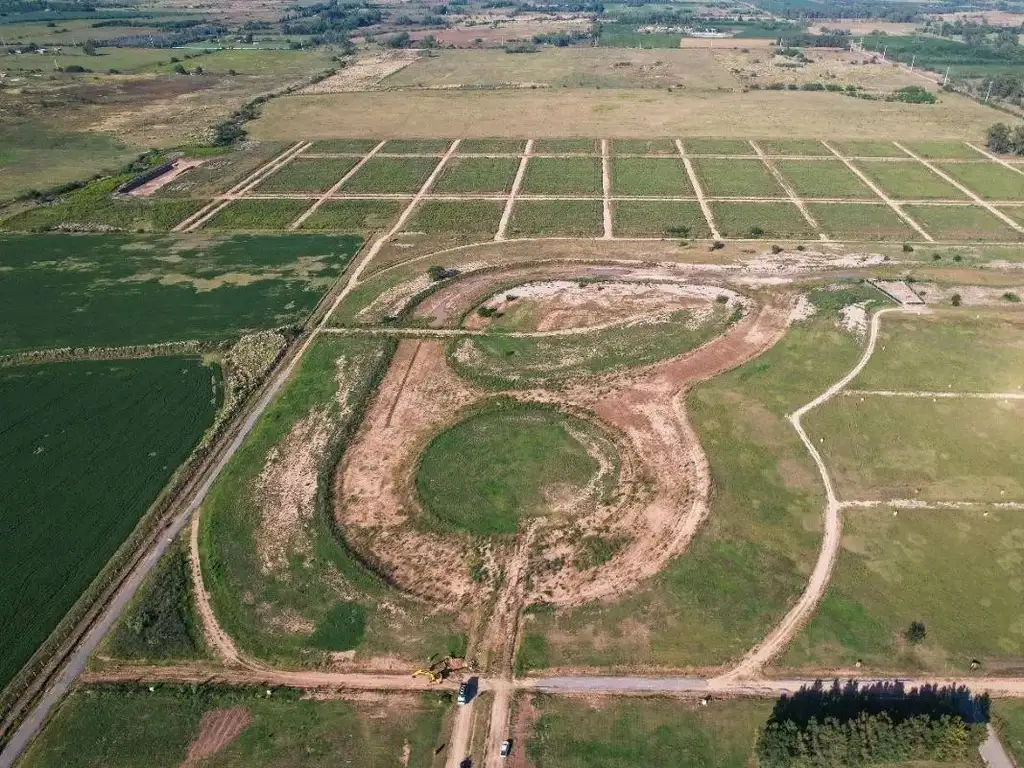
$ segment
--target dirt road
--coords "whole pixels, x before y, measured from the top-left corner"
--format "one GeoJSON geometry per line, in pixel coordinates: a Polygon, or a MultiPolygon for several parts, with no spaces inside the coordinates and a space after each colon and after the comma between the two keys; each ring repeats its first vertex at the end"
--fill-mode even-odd
{"type": "Polygon", "coordinates": [[[476,702],[471,701],[463,705],[458,706],[450,740],[445,764],[445,768],[460,768],[461,763],[470,755],[470,743],[472,734],[473,710],[476,702]]]}

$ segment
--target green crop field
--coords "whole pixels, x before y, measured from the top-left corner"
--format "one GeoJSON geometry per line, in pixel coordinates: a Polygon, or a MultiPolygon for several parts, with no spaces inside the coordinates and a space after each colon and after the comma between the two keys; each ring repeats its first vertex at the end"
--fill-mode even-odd
{"type": "Polygon", "coordinates": [[[927,315],[888,315],[881,321],[877,348],[866,366],[850,385],[852,389],[973,392],[1017,392],[1024,381],[1024,317],[1019,312],[975,309],[948,309],[935,309],[927,315]]]}
{"type": "Polygon", "coordinates": [[[864,300],[866,293],[856,290],[812,296],[812,301],[823,301],[818,316],[794,326],[778,344],[750,363],[696,387],[687,398],[687,411],[709,460],[715,488],[709,516],[684,554],[637,590],[618,600],[561,611],[531,609],[524,618],[522,647],[534,650],[519,666],[527,668],[600,667],[609,671],[638,671],[654,667],[693,668],[722,664],[743,654],[767,634],[802,589],[820,546],[820,518],[825,498],[814,465],[785,416],[829,386],[855,363],[861,347],[854,337],[835,328],[835,302],[864,300]]]}
{"type": "Polygon", "coordinates": [[[600,195],[602,191],[602,180],[601,161],[596,158],[541,158],[529,159],[521,191],[524,194],[566,195],[600,195]]]}
{"type": "Polygon", "coordinates": [[[208,230],[275,231],[284,231],[304,212],[311,206],[313,200],[273,199],[242,199],[233,201],[207,221],[203,226],[208,230]]]}
{"type": "Polygon", "coordinates": [[[735,139],[696,139],[683,139],[684,148],[687,153],[697,155],[705,154],[712,155],[735,155],[739,156],[756,154],[753,149],[747,141],[735,139]]]}
{"type": "Polygon", "coordinates": [[[704,193],[709,196],[738,197],[783,197],[785,193],[779,184],[760,160],[738,160],[711,158],[697,158],[692,161],[704,193]]]}
{"type": "Polygon", "coordinates": [[[678,148],[671,139],[654,139],[650,140],[634,139],[616,139],[611,142],[611,151],[615,154],[650,154],[678,156],[678,148]]]}
{"type": "Polygon", "coordinates": [[[506,139],[498,139],[466,139],[461,142],[457,150],[457,154],[521,154],[525,149],[526,140],[506,139]]]}
{"type": "Polygon", "coordinates": [[[980,160],[985,156],[973,149],[964,142],[951,140],[901,141],[903,145],[916,154],[927,159],[957,159],[980,160]]]}
{"type": "Polygon", "coordinates": [[[309,768],[336,766],[340,755],[357,755],[360,768],[431,767],[445,709],[430,695],[395,694],[374,702],[361,702],[301,700],[295,692],[278,689],[268,698],[265,688],[216,689],[166,685],[151,692],[144,686],[81,687],[62,703],[45,734],[35,742],[22,764],[27,768],[80,768],[101,765],[111,768],[173,768],[186,762],[188,748],[201,733],[203,717],[216,713],[244,712],[251,721],[241,734],[203,763],[232,768],[263,768],[300,765],[309,768]]]}
{"type": "Polygon", "coordinates": [[[0,345],[0,353],[40,348],[125,345],[189,339],[216,340],[230,338],[246,331],[301,323],[357,250],[362,240],[349,236],[236,236],[223,239],[195,236],[144,237],[120,235],[39,235],[0,237],[0,345]]]}
{"type": "Polygon", "coordinates": [[[889,207],[883,204],[825,204],[807,203],[808,210],[821,227],[822,231],[834,239],[843,240],[893,240],[902,241],[913,240],[921,236],[915,231],[889,207]]]}
{"type": "Polygon", "coordinates": [[[451,142],[443,139],[389,139],[381,151],[387,154],[405,154],[420,155],[420,154],[441,156],[449,149],[451,142]]]}
{"type": "Polygon", "coordinates": [[[894,157],[907,158],[906,154],[891,142],[887,141],[857,140],[829,142],[838,152],[848,157],[894,157]]]}
{"type": "Polygon", "coordinates": [[[828,402],[808,415],[804,425],[813,439],[822,438],[820,447],[841,499],[913,499],[946,501],[995,501],[1024,500],[1024,478],[1019,471],[1022,456],[1018,424],[1024,413],[1024,404],[1019,401],[994,401],[963,399],[902,398],[871,396],[845,396],[828,402]]]}
{"type": "Polygon", "coordinates": [[[517,236],[528,236],[532,235],[577,237],[598,236],[602,233],[602,202],[597,200],[563,201],[517,200],[509,225],[509,234],[517,236]]]}
{"type": "Polygon", "coordinates": [[[432,188],[432,192],[440,194],[455,193],[461,194],[472,193],[502,193],[510,191],[519,162],[513,158],[454,158],[448,162],[432,188]]]}
{"type": "Polygon", "coordinates": [[[5,650],[0,661],[0,687],[4,686],[44,640],[124,540],[211,423],[220,401],[220,375],[196,359],[169,357],[132,361],[63,363],[0,369],[0,435],[0,462],[4,467],[0,513],[0,558],[8,567],[0,585],[0,640],[5,650]]]}
{"type": "Polygon", "coordinates": [[[685,167],[680,159],[615,158],[611,165],[612,194],[622,196],[692,196],[694,192],[688,178],[685,167]]]}
{"type": "Polygon", "coordinates": [[[725,237],[752,238],[776,237],[780,238],[801,237],[813,237],[815,233],[794,204],[787,202],[712,202],[710,206],[718,229],[725,237]]]}
{"type": "Polygon", "coordinates": [[[363,234],[386,228],[396,220],[405,206],[403,202],[390,200],[328,200],[301,224],[300,230],[325,230],[363,234]]]}
{"type": "Polygon", "coordinates": [[[916,670],[955,674],[968,672],[973,659],[1000,669],[1011,663],[1019,668],[1024,649],[1024,627],[1020,624],[1019,564],[1024,555],[1024,526],[1014,510],[899,510],[881,509],[854,509],[844,512],[842,548],[834,576],[818,612],[777,663],[782,667],[851,668],[859,659],[870,669],[881,671],[916,670]],[[912,621],[924,622],[927,634],[923,642],[913,645],[904,636],[912,621]]]}
{"type": "Polygon", "coordinates": [[[581,494],[598,471],[598,463],[577,435],[588,435],[588,442],[601,438],[596,429],[585,421],[542,406],[502,401],[475,413],[435,437],[425,449],[416,471],[415,485],[427,516],[443,528],[468,532],[475,536],[510,535],[519,531],[523,520],[552,513],[549,502],[551,490],[557,482],[561,493],[581,494]]]}
{"type": "Polygon", "coordinates": [[[867,160],[857,160],[854,164],[890,196],[895,199],[912,200],[943,199],[948,200],[967,199],[963,193],[926,167],[914,161],[908,162],[898,162],[867,160]]]}
{"type": "Polygon", "coordinates": [[[291,192],[326,192],[357,164],[357,158],[307,159],[300,157],[293,160],[260,182],[253,191],[260,193],[291,192]]]}
{"type": "Polygon", "coordinates": [[[756,142],[767,155],[791,155],[832,157],[832,155],[820,141],[800,139],[773,139],[756,142]]]}
{"type": "Polygon", "coordinates": [[[187,199],[178,200],[129,198],[112,198],[115,189],[131,178],[130,174],[101,180],[64,195],[56,203],[32,207],[0,221],[0,230],[15,231],[46,232],[54,229],[74,227],[89,229],[132,231],[167,231],[201,208],[207,201],[187,199]]]}
{"type": "Polygon", "coordinates": [[[489,200],[457,201],[428,200],[420,206],[405,226],[407,232],[444,233],[463,233],[492,236],[497,231],[504,207],[503,203],[489,200]]]}
{"type": "Polygon", "coordinates": [[[979,241],[995,241],[1010,242],[1024,238],[1023,234],[1012,229],[985,209],[976,206],[904,205],[902,209],[938,240],[979,241]]]}
{"type": "Polygon", "coordinates": [[[307,352],[295,373],[266,411],[214,485],[201,510],[200,546],[206,585],[219,620],[241,649],[267,661],[308,664],[324,660],[330,652],[355,650],[358,658],[376,653],[390,653],[418,660],[443,647],[457,631],[449,615],[428,610],[386,587],[375,575],[363,568],[333,531],[328,493],[317,493],[311,507],[300,507],[293,527],[284,534],[264,524],[264,516],[274,514],[273,501],[258,490],[274,470],[275,457],[313,473],[319,487],[325,491],[366,403],[390,358],[391,343],[380,338],[320,338],[307,352]],[[304,557],[275,556],[281,546],[305,553],[304,557]]]}
{"type": "Polygon", "coordinates": [[[581,139],[536,139],[533,152],[537,154],[600,154],[600,142],[595,140],[581,139]]]}
{"type": "Polygon", "coordinates": [[[1004,166],[994,163],[947,163],[937,162],[937,166],[950,176],[974,192],[984,200],[1024,200],[1024,175],[1004,166]]]}
{"type": "Polygon", "coordinates": [[[332,153],[365,155],[380,142],[373,139],[331,139],[314,141],[306,153],[332,153]]]}
{"type": "Polygon", "coordinates": [[[612,205],[614,234],[621,237],[656,237],[673,236],[683,238],[704,238],[710,236],[710,231],[699,204],[685,201],[614,201],[612,205]]]}
{"type": "Polygon", "coordinates": [[[870,188],[838,159],[825,159],[821,160],[788,160],[775,161],[777,168],[793,189],[797,196],[808,198],[876,198],[870,188]]]}
{"type": "Polygon", "coordinates": [[[372,157],[343,185],[341,191],[345,193],[409,193],[418,192],[438,163],[436,159],[419,157],[402,158],[372,157]]]}
{"type": "Polygon", "coordinates": [[[535,768],[630,768],[665,765],[708,768],[745,768],[751,764],[757,729],[766,722],[771,711],[771,703],[763,701],[717,701],[705,709],[693,703],[671,698],[622,699],[598,704],[577,699],[534,694],[532,701],[535,717],[526,745],[526,754],[535,768]]]}

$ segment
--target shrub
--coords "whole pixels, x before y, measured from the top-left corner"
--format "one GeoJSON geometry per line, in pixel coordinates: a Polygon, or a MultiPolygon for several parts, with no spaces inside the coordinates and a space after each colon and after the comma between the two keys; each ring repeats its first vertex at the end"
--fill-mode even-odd
{"type": "Polygon", "coordinates": [[[460,272],[456,269],[449,269],[442,266],[433,265],[428,267],[427,274],[431,280],[435,282],[457,276],[460,272]]]}
{"type": "Polygon", "coordinates": [[[719,240],[715,240],[710,246],[710,251],[714,251],[722,249],[725,247],[725,243],[719,240]]]}
{"type": "Polygon", "coordinates": [[[773,244],[771,247],[771,252],[776,255],[782,252],[783,248],[777,244],[773,244]]]}
{"type": "Polygon", "coordinates": [[[910,625],[905,634],[907,641],[914,645],[919,644],[926,639],[926,628],[923,622],[914,620],[910,625]]]}
{"type": "Polygon", "coordinates": [[[957,307],[961,306],[962,302],[962,296],[958,293],[954,293],[951,299],[952,305],[957,307]]]}
{"type": "Polygon", "coordinates": [[[1021,300],[1018,294],[1014,292],[1008,291],[1003,294],[1001,298],[1006,301],[1013,303],[1019,303],[1021,300]]]}
{"type": "Polygon", "coordinates": [[[749,234],[751,238],[758,238],[764,235],[765,231],[760,225],[754,225],[749,229],[749,234]]]}
{"type": "Polygon", "coordinates": [[[914,250],[913,246],[909,243],[903,243],[902,245],[902,249],[904,253],[910,253],[914,251],[914,250]]]}
{"type": "Polygon", "coordinates": [[[937,100],[936,96],[922,86],[913,85],[900,88],[893,92],[886,100],[906,103],[925,104],[934,104],[937,100]]]}

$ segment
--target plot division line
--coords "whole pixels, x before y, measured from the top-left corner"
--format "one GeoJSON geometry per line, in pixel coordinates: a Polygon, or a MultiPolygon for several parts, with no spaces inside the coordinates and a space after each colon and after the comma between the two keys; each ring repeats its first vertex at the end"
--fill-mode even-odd
{"type": "Polygon", "coordinates": [[[338,192],[341,188],[363,165],[380,151],[385,146],[387,139],[381,141],[355,164],[343,177],[320,197],[288,227],[295,231],[326,202],[331,197],[338,192]]]}
{"type": "Polygon", "coordinates": [[[528,162],[533,153],[535,143],[533,139],[529,139],[526,144],[525,151],[520,160],[512,187],[506,202],[494,240],[499,241],[505,240],[507,229],[514,207],[515,201],[523,181],[528,162]]]}
{"type": "Polygon", "coordinates": [[[601,143],[602,177],[603,201],[603,239],[611,239],[613,235],[613,226],[611,196],[611,178],[609,141],[602,138],[601,143]]]}
{"type": "Polygon", "coordinates": [[[908,214],[864,173],[858,168],[846,157],[833,147],[828,141],[822,140],[822,144],[839,159],[888,206],[905,222],[921,235],[928,242],[934,242],[934,238],[917,222],[908,214]]]}
{"type": "Polygon", "coordinates": [[[749,140],[748,142],[765,167],[783,189],[791,201],[799,210],[807,222],[818,234],[819,239],[826,242],[830,240],[821,229],[819,224],[807,208],[805,204],[772,161],[755,141],[749,140]]]}
{"type": "Polygon", "coordinates": [[[684,146],[681,140],[676,139],[675,142],[678,152],[684,164],[690,182],[709,228],[712,239],[718,240],[722,239],[720,234],[716,227],[712,212],[703,191],[691,161],[685,151],[684,146]]]}

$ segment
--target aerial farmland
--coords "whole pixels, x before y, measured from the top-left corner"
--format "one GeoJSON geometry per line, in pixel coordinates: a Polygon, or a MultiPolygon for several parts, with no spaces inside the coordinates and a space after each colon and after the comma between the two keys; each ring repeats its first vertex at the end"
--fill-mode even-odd
{"type": "Polygon", "coordinates": [[[1024,762],[1024,271],[1024,96],[1023,9],[908,2],[868,5],[830,0],[522,5],[341,2],[259,5],[0,0],[0,563],[0,766],[332,766],[448,768],[932,766],[1009,768],[1024,762]]]}

